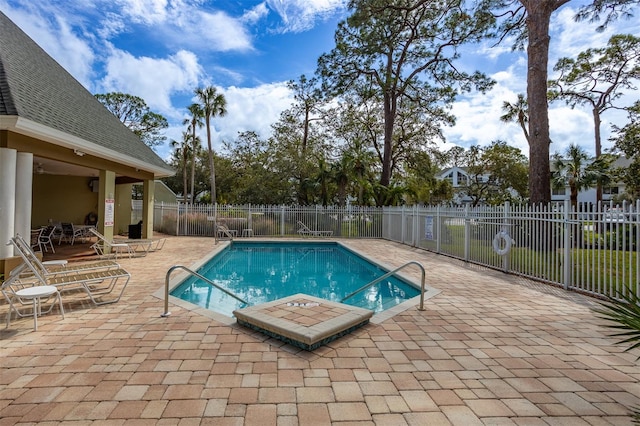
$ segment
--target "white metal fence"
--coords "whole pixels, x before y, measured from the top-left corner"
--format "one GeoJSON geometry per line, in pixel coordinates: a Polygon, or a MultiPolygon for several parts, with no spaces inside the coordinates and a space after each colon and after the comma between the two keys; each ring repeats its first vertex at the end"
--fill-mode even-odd
{"type": "Polygon", "coordinates": [[[283,237],[290,236],[297,236],[302,223],[313,231],[332,231],[333,236],[351,238],[380,238],[382,234],[382,210],[374,207],[349,207],[345,208],[314,206],[305,207],[276,205],[270,206],[256,206],[252,205],[240,206],[229,205],[181,204],[168,204],[160,203],[155,205],[154,226],[156,231],[174,235],[189,235],[214,236],[215,227],[214,220],[233,231],[239,236],[283,237]]]}
{"type": "Polygon", "coordinates": [[[174,235],[190,235],[213,236],[215,231],[214,218],[241,236],[274,237],[296,236],[302,222],[311,230],[332,231],[334,237],[351,238],[383,238],[515,274],[596,295],[616,296],[629,290],[640,296],[640,258],[637,253],[640,242],[640,200],[636,205],[608,206],[580,205],[574,212],[567,201],[563,204],[535,208],[527,205],[490,207],[462,208],[436,206],[426,207],[350,207],[252,206],[170,204],[158,203],[155,207],[154,225],[156,231],[174,235]]]}
{"type": "Polygon", "coordinates": [[[624,205],[620,207],[581,205],[574,211],[566,201],[563,205],[554,205],[543,208],[504,205],[499,207],[457,208],[435,207],[385,208],[383,238],[432,251],[496,269],[592,294],[615,297],[629,290],[640,296],[640,260],[637,250],[640,245],[640,201],[634,206],[624,205]]]}

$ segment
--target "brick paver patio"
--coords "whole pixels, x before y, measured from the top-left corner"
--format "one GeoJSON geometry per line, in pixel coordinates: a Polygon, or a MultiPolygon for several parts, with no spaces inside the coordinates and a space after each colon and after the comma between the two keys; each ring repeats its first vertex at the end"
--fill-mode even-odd
{"type": "MultiPolygon", "coordinates": [[[[412,308],[378,324],[373,323],[310,353],[238,326],[221,324],[195,311],[171,305],[172,316],[162,319],[163,301],[151,295],[163,286],[167,269],[173,264],[191,265],[213,249],[213,238],[170,238],[163,250],[138,259],[125,259],[120,262],[133,276],[120,303],[98,307],[65,303],[65,319],[53,312],[40,318],[37,332],[30,318],[12,321],[9,329],[0,331],[0,424],[64,424],[299,425],[630,425],[629,409],[640,404],[640,371],[637,351],[625,354],[591,311],[594,299],[476,267],[386,241],[354,240],[345,243],[393,268],[415,259],[426,267],[428,284],[442,291],[425,302],[425,312],[412,308]]],[[[0,317],[3,321],[8,305],[0,303],[0,317]]],[[[411,267],[406,274],[420,276],[411,267]]]]}

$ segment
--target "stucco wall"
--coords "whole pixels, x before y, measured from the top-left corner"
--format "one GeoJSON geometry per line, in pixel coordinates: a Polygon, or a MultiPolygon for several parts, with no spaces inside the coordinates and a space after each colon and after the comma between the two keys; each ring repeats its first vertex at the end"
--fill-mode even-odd
{"type": "Polygon", "coordinates": [[[48,224],[50,219],[53,222],[67,222],[77,224],[83,224],[87,214],[91,212],[98,213],[98,193],[93,192],[89,185],[89,178],[84,177],[35,174],[33,181],[32,228],[48,224]]]}

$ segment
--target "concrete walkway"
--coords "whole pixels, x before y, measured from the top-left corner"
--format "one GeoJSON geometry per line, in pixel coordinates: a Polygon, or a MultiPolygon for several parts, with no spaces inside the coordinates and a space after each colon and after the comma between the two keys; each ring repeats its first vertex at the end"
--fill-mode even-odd
{"type": "MultiPolygon", "coordinates": [[[[32,318],[16,320],[0,332],[0,425],[18,424],[183,425],[330,425],[630,425],[629,409],[640,404],[640,365],[636,360],[640,352],[624,353],[591,311],[594,299],[476,267],[386,241],[354,240],[345,243],[393,268],[414,259],[426,266],[428,284],[442,291],[425,302],[425,312],[412,308],[378,324],[371,324],[314,351],[308,353],[235,325],[224,325],[196,312],[171,305],[172,316],[162,319],[163,301],[151,295],[163,286],[167,269],[174,264],[191,265],[213,249],[212,238],[170,238],[163,250],[138,259],[125,259],[120,262],[133,276],[120,303],[98,307],[65,302],[65,320],[55,311],[40,318],[38,331],[34,332],[32,318]]],[[[4,319],[8,305],[0,303],[0,319],[4,319]]],[[[418,277],[418,271],[408,268],[406,274],[418,277]]]]}

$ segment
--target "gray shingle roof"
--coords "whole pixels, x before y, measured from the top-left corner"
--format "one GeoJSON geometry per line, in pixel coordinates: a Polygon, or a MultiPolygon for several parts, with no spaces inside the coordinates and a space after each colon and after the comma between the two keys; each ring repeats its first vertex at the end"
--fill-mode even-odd
{"type": "Polygon", "coordinates": [[[5,15],[0,11],[0,115],[15,115],[79,138],[120,154],[124,154],[149,165],[151,170],[162,169],[170,174],[171,168],[110,112],[88,91],[5,15]]]}

